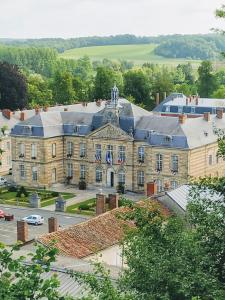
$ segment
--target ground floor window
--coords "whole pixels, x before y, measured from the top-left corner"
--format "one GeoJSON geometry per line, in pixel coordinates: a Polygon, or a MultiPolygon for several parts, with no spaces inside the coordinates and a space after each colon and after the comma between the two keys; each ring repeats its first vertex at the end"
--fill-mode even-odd
{"type": "Polygon", "coordinates": [[[23,179],[25,178],[25,166],[24,165],[20,165],[19,168],[20,178],[23,179]]]}
{"type": "Polygon", "coordinates": [[[37,167],[33,166],[35,167],[32,167],[32,181],[37,181],[38,174],[37,173],[37,167]]]}
{"type": "Polygon", "coordinates": [[[96,170],[96,182],[102,182],[102,168],[101,167],[97,167],[96,170]]]}
{"type": "Polygon", "coordinates": [[[170,185],[171,183],[171,189],[176,189],[178,186],[178,182],[176,181],[171,181],[170,185]]]}
{"type": "Polygon", "coordinates": [[[137,176],[137,180],[138,186],[144,186],[144,171],[138,171],[137,176]]]}
{"type": "Polygon", "coordinates": [[[118,184],[126,185],[125,184],[125,173],[124,169],[120,169],[122,170],[119,170],[118,175],[118,184]]]}
{"type": "Polygon", "coordinates": [[[52,183],[55,183],[56,181],[56,168],[53,168],[52,171],[52,183]]]}
{"type": "Polygon", "coordinates": [[[85,165],[80,165],[80,178],[81,180],[85,180],[86,176],[86,169],[85,165]]]}
{"type": "Polygon", "coordinates": [[[67,176],[69,177],[73,177],[73,164],[72,163],[68,163],[67,166],[67,176]]]}
{"type": "Polygon", "coordinates": [[[157,187],[157,192],[159,193],[163,191],[163,181],[161,179],[157,179],[156,181],[157,187]]]}

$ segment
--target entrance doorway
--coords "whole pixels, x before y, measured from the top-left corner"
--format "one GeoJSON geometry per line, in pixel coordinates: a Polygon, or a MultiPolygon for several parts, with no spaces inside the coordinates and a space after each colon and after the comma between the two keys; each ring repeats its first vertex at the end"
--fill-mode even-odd
{"type": "Polygon", "coordinates": [[[107,187],[114,187],[114,172],[113,168],[109,168],[107,171],[107,180],[106,184],[107,182],[107,187]]]}

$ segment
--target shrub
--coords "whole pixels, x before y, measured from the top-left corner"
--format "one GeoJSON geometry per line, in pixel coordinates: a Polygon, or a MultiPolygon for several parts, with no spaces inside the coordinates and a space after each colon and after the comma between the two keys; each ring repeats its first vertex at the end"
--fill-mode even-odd
{"type": "Polygon", "coordinates": [[[28,192],[26,190],[24,186],[21,186],[19,190],[17,192],[16,197],[20,197],[19,198],[23,195],[26,197],[28,196],[28,192]]]}
{"type": "Polygon", "coordinates": [[[52,197],[58,197],[59,195],[59,193],[55,191],[54,190],[51,194],[52,197]]]}
{"type": "Polygon", "coordinates": [[[79,210],[89,210],[90,208],[88,204],[82,203],[84,204],[81,204],[78,206],[79,210]]]}
{"type": "Polygon", "coordinates": [[[10,186],[8,189],[9,192],[17,192],[17,187],[15,186],[10,186]]]}
{"type": "Polygon", "coordinates": [[[133,201],[130,200],[126,198],[122,197],[121,197],[118,202],[119,207],[124,206],[132,207],[134,205],[133,201]]]}

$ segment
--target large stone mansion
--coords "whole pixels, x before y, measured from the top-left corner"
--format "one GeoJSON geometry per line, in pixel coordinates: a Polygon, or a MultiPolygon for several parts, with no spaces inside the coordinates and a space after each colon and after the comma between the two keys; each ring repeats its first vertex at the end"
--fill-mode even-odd
{"type": "Polygon", "coordinates": [[[124,185],[127,190],[138,191],[143,191],[147,182],[156,181],[159,193],[165,186],[173,188],[185,183],[192,177],[196,177],[208,175],[221,176],[225,174],[225,162],[217,157],[217,137],[214,133],[214,127],[225,129],[225,120],[222,110],[218,110],[216,115],[205,113],[203,117],[192,119],[187,118],[183,114],[178,117],[164,117],[155,115],[131,103],[125,99],[119,98],[118,90],[115,86],[112,90],[112,96],[110,101],[99,101],[77,106],[72,110],[65,107],[63,111],[49,111],[41,112],[37,111],[35,115],[30,118],[15,125],[11,132],[12,144],[13,176],[17,184],[28,186],[48,187],[56,183],[67,183],[78,185],[80,181],[85,181],[87,185],[93,185],[101,187],[115,187],[119,184],[124,185]]]}

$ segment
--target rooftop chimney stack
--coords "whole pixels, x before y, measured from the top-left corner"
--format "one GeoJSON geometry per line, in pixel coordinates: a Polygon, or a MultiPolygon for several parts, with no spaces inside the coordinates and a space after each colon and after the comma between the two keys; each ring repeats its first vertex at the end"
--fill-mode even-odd
{"type": "Polygon", "coordinates": [[[64,111],[68,111],[68,107],[67,109],[65,106],[64,111]]]}
{"type": "Polygon", "coordinates": [[[218,109],[217,108],[216,113],[218,119],[222,119],[223,117],[223,109],[218,109]]]}
{"type": "Polygon", "coordinates": [[[36,107],[35,109],[35,113],[36,115],[39,114],[40,110],[39,107],[36,107]]]}
{"type": "Polygon", "coordinates": [[[103,194],[97,194],[96,197],[96,215],[99,215],[106,212],[106,196],[103,194]]]}
{"type": "Polygon", "coordinates": [[[115,194],[109,194],[109,209],[111,210],[117,208],[118,208],[119,194],[117,193],[115,194]]]}
{"type": "Polygon", "coordinates": [[[49,218],[48,219],[48,225],[49,233],[55,232],[58,231],[58,222],[56,218],[55,217],[51,217],[49,218]]]}
{"type": "Polygon", "coordinates": [[[13,113],[10,109],[3,109],[2,112],[2,114],[5,118],[10,119],[13,113]]]}
{"type": "Polygon", "coordinates": [[[199,102],[199,98],[200,97],[196,96],[196,106],[198,106],[199,102]]]}
{"type": "Polygon", "coordinates": [[[24,121],[25,119],[25,112],[22,111],[20,114],[20,121],[24,121]]]}
{"type": "Polygon", "coordinates": [[[43,109],[44,112],[47,112],[48,111],[48,107],[46,105],[43,109]]]}
{"type": "Polygon", "coordinates": [[[186,105],[187,107],[189,103],[189,99],[187,98],[186,98],[186,105]]]}
{"type": "Polygon", "coordinates": [[[184,124],[187,118],[188,117],[184,114],[180,114],[182,115],[179,115],[179,122],[180,124],[184,124]]]}
{"type": "Polygon", "coordinates": [[[20,220],[22,221],[17,221],[17,241],[20,241],[24,243],[28,241],[28,224],[24,221],[20,220]]]}
{"type": "Polygon", "coordinates": [[[204,120],[208,122],[210,121],[210,112],[205,112],[204,115],[204,120]]]}

